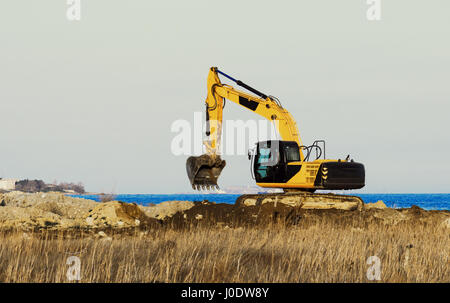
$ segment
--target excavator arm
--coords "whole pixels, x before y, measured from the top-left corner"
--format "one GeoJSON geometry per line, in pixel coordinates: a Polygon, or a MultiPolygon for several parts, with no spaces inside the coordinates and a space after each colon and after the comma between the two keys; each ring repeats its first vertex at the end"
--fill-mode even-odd
{"type": "MultiPolygon", "coordinates": [[[[206,154],[198,157],[189,157],[186,165],[187,171],[191,184],[194,189],[208,189],[212,187],[217,187],[217,179],[225,166],[226,162],[220,158],[219,151],[221,142],[223,115],[223,110],[225,103],[225,99],[229,100],[261,116],[274,123],[276,129],[283,140],[288,141],[294,141],[300,146],[302,146],[296,123],[290,113],[282,107],[276,98],[262,93],[239,80],[237,80],[219,70],[215,67],[211,67],[207,79],[207,97],[205,101],[207,127],[206,134],[210,139],[203,142],[206,148],[206,154]],[[226,84],[222,84],[219,78],[219,74],[229,79],[244,88],[255,94],[257,97],[235,89],[231,86],[226,84]]],[[[300,160],[304,161],[304,155],[300,149],[300,160]]]]}
{"type": "MultiPolygon", "coordinates": [[[[273,97],[262,93],[242,82],[233,78],[217,69],[215,66],[210,69],[207,81],[207,85],[206,112],[208,127],[206,135],[209,136],[209,141],[204,142],[208,154],[212,155],[216,154],[221,142],[223,107],[225,103],[225,99],[229,100],[261,116],[274,123],[277,131],[283,140],[288,141],[294,141],[300,146],[302,146],[296,123],[290,113],[282,107],[280,103],[273,97]],[[254,93],[257,97],[235,89],[231,86],[221,83],[218,74],[222,75],[233,81],[238,85],[254,93]]],[[[303,154],[300,150],[300,160],[304,160],[303,154]]]]}

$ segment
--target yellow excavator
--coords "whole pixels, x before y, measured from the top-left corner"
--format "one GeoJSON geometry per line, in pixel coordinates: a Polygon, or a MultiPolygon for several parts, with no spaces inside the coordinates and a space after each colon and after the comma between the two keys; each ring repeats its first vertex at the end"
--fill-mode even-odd
{"type": "Polygon", "coordinates": [[[252,174],[258,186],[265,188],[278,188],[284,191],[280,193],[272,193],[243,195],[237,199],[236,204],[245,205],[256,205],[268,202],[280,202],[295,205],[300,205],[304,208],[323,208],[360,209],[363,204],[361,199],[357,196],[313,193],[317,190],[345,190],[362,188],[365,184],[365,170],[363,164],[355,162],[349,158],[336,160],[326,159],[325,152],[325,144],[324,140],[318,140],[308,146],[303,145],[300,138],[296,123],[291,115],[281,104],[277,98],[263,93],[221,71],[216,67],[211,67],[207,79],[206,118],[207,126],[206,135],[209,139],[204,142],[206,153],[198,157],[192,156],[187,159],[186,166],[188,177],[193,188],[198,190],[205,189],[218,188],[217,180],[226,163],[220,156],[219,147],[221,142],[223,109],[227,99],[273,122],[282,140],[270,140],[257,143],[255,148],[249,152],[249,158],[252,162],[252,174]],[[229,85],[221,83],[219,75],[223,76],[254,94],[252,95],[235,89],[229,85]]]}

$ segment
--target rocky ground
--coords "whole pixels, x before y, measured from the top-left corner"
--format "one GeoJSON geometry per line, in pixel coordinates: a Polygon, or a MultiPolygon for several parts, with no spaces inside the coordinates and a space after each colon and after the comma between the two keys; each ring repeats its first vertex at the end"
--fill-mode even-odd
{"type": "Polygon", "coordinates": [[[380,224],[393,225],[416,222],[426,224],[438,224],[450,228],[450,211],[427,211],[415,206],[407,209],[397,209],[387,208],[382,201],[371,204],[365,204],[362,210],[347,211],[334,209],[328,210],[300,209],[289,205],[268,203],[258,206],[240,206],[204,201],[200,202],[180,201],[170,201],[151,206],[144,206],[116,201],[101,203],[90,200],[70,197],[60,193],[33,193],[12,192],[0,195],[0,231],[17,230],[32,231],[41,230],[78,230],[97,231],[107,229],[121,230],[159,228],[163,227],[178,228],[197,226],[214,226],[225,228],[265,225],[278,222],[289,225],[302,225],[320,221],[335,222],[336,224],[349,223],[356,228],[364,228],[367,224],[375,222],[380,224]]]}

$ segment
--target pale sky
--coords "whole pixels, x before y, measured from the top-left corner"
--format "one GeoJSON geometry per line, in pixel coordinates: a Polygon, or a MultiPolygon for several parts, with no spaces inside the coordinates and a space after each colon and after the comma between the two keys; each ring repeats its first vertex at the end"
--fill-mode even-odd
{"type": "MultiPolygon", "coordinates": [[[[450,110],[450,2],[446,0],[381,0],[381,21],[368,21],[366,17],[368,6],[364,0],[246,1],[147,1],[81,0],[81,21],[70,21],[66,19],[67,1],[47,0],[38,1],[4,0],[0,3],[0,116],[1,126],[0,177],[6,177],[83,182],[87,190],[121,193],[172,193],[190,191],[185,169],[186,156],[173,156],[170,146],[175,133],[171,132],[171,124],[178,119],[193,121],[193,111],[203,111],[206,94],[206,78],[209,67],[215,66],[265,93],[277,96],[296,119],[303,142],[308,145],[316,139],[326,139],[328,158],[343,158],[348,154],[366,167],[366,187],[359,192],[449,192],[450,110]]],[[[220,186],[253,185],[247,156],[226,156],[227,164],[219,180],[220,186]]],[[[253,114],[228,101],[224,114],[225,119],[260,119],[253,114]]]]}

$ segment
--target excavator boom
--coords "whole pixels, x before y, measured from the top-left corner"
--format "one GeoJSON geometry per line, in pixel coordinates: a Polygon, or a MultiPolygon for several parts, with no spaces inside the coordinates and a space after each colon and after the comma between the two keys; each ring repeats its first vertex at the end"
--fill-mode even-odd
{"type": "MultiPolygon", "coordinates": [[[[223,109],[226,99],[236,103],[275,123],[278,131],[284,140],[291,140],[301,144],[296,124],[289,112],[282,108],[275,98],[262,93],[239,80],[237,80],[214,67],[212,67],[209,72],[207,80],[207,97],[205,101],[207,126],[206,135],[210,139],[203,142],[206,149],[206,154],[197,157],[193,156],[189,157],[186,164],[187,174],[193,189],[201,189],[218,188],[217,180],[226,163],[220,156],[218,151],[221,141],[223,113],[223,109]],[[241,91],[235,89],[228,85],[222,84],[219,78],[219,74],[233,81],[238,85],[248,90],[259,97],[256,97],[241,91]]],[[[303,160],[303,154],[300,150],[300,159],[303,160]]]]}

